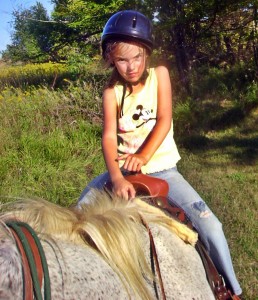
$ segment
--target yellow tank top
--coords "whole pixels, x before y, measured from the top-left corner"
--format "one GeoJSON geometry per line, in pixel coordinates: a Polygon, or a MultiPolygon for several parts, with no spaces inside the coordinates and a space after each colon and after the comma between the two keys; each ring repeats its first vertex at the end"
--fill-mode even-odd
{"type": "MultiPolygon", "coordinates": [[[[120,116],[118,116],[118,151],[119,155],[127,153],[136,153],[138,149],[142,146],[146,138],[156,124],[157,106],[157,79],[155,69],[153,68],[148,70],[149,75],[143,88],[139,93],[130,95],[126,94],[122,106],[123,86],[121,85],[115,85],[115,92],[120,116]]],[[[173,121],[170,130],[166,137],[147,164],[141,168],[142,173],[153,173],[175,167],[180,158],[173,136],[173,121]]],[[[124,161],[119,161],[120,167],[122,167],[124,161]]]]}

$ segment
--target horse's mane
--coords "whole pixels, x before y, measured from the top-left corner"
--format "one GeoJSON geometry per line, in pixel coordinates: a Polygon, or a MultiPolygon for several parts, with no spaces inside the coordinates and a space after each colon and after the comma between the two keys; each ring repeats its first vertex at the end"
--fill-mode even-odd
{"type": "Polygon", "coordinates": [[[145,257],[142,237],[141,235],[144,229],[142,222],[142,218],[148,223],[155,223],[166,227],[176,234],[185,241],[194,244],[197,239],[197,234],[184,225],[168,217],[158,209],[151,206],[139,199],[134,199],[134,201],[126,201],[116,197],[108,194],[100,191],[95,191],[91,194],[93,198],[90,204],[81,207],[81,209],[75,208],[65,208],[44,200],[25,200],[7,204],[1,206],[1,210],[0,221],[5,221],[9,219],[16,219],[28,223],[41,236],[49,236],[57,240],[69,241],[76,244],[90,246],[100,253],[102,256],[117,273],[127,288],[129,283],[135,294],[142,299],[150,299],[150,295],[145,283],[145,279],[153,280],[152,274],[145,257]]]}

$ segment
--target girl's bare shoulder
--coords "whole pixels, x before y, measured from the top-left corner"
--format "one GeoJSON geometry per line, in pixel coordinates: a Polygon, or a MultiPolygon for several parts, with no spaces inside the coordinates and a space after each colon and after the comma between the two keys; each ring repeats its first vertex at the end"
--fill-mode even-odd
{"type": "Polygon", "coordinates": [[[116,102],[116,96],[114,87],[107,87],[109,88],[105,88],[103,92],[103,102],[105,103],[107,101],[110,103],[114,102],[115,104],[116,102]]]}
{"type": "Polygon", "coordinates": [[[115,96],[115,91],[114,87],[108,87],[104,89],[103,92],[103,97],[109,96],[107,97],[114,96],[115,96]]]}
{"type": "Polygon", "coordinates": [[[158,65],[160,66],[155,67],[155,72],[157,76],[158,77],[169,76],[169,72],[166,66],[162,65],[158,65]]]}

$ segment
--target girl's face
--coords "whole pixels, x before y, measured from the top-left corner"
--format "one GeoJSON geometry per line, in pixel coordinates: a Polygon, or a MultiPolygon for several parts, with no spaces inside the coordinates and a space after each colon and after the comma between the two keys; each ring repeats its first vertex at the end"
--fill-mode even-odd
{"type": "Polygon", "coordinates": [[[120,75],[128,82],[132,83],[137,83],[141,77],[145,69],[146,63],[146,50],[139,45],[132,43],[126,43],[122,42],[117,44],[112,54],[112,59],[115,66],[120,75]]]}

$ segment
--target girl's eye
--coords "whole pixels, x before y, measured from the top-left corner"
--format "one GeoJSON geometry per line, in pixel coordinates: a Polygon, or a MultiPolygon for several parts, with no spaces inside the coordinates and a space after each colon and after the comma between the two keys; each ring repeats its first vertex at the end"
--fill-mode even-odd
{"type": "Polygon", "coordinates": [[[129,62],[130,63],[136,61],[136,62],[141,61],[142,57],[143,59],[143,55],[144,54],[140,53],[139,54],[132,58],[133,59],[128,60],[127,58],[119,57],[115,58],[114,61],[118,63],[125,63],[129,62]]]}

